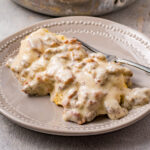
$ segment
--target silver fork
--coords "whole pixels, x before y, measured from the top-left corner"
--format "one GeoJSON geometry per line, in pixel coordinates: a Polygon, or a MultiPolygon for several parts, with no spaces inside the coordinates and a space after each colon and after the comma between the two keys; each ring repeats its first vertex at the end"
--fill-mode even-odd
{"type": "Polygon", "coordinates": [[[108,61],[113,61],[118,63],[125,64],[135,67],[148,73],[150,73],[150,68],[140,64],[124,59],[118,58],[114,55],[111,55],[98,50],[95,48],[89,45],[81,40],[80,40],[76,38],[82,45],[91,51],[96,53],[99,52],[103,54],[106,58],[108,61]]]}

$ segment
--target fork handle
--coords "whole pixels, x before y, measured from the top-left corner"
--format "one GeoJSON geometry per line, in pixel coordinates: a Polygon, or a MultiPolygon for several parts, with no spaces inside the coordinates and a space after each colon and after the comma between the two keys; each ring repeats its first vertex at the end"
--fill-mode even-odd
{"type": "Polygon", "coordinates": [[[150,73],[150,68],[145,66],[131,61],[124,59],[117,58],[115,61],[115,62],[123,64],[125,64],[135,67],[148,73],[150,73]]]}

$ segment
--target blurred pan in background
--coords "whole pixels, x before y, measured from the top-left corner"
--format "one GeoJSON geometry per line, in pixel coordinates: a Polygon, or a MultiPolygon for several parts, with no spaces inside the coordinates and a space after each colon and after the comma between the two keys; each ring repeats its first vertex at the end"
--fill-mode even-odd
{"type": "Polygon", "coordinates": [[[34,11],[37,12],[48,15],[55,16],[62,16],[79,15],[92,15],[96,16],[105,14],[122,8],[131,4],[135,1],[138,1],[136,0],[12,0],[15,2],[24,7],[34,11]]]}

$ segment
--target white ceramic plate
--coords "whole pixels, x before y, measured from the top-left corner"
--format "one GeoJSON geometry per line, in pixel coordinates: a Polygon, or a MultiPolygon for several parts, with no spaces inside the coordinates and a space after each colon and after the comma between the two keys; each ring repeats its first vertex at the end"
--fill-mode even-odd
{"type": "MultiPolygon", "coordinates": [[[[65,18],[52,19],[44,21],[32,26],[25,29],[9,37],[0,43],[0,112],[7,117],[18,124],[22,126],[33,130],[50,134],[65,135],[89,135],[100,134],[113,131],[127,126],[142,118],[150,112],[150,104],[131,110],[129,114],[125,117],[119,120],[111,120],[107,118],[103,117],[98,117],[93,121],[84,125],[78,125],[74,123],[68,122],[63,121],[62,116],[62,108],[57,106],[49,101],[49,96],[41,97],[30,97],[23,93],[17,81],[13,75],[10,70],[5,67],[5,63],[9,57],[16,54],[19,48],[20,42],[25,36],[34,31],[40,28],[47,28],[54,32],[63,34],[70,37],[77,37],[87,42],[94,47],[111,54],[114,54],[120,57],[128,59],[145,65],[150,67],[150,41],[145,36],[140,33],[122,25],[109,21],[102,19],[91,17],[63,17],[65,18]]],[[[145,73],[134,68],[131,68],[134,73],[133,80],[133,84],[140,86],[150,87],[150,77],[145,73]]]]}

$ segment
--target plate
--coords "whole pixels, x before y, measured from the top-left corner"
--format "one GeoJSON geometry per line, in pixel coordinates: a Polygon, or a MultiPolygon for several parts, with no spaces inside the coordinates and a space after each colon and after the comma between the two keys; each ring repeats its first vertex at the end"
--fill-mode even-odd
{"type": "MultiPolygon", "coordinates": [[[[108,53],[116,55],[122,58],[126,58],[133,61],[143,64],[150,67],[150,42],[148,38],[134,30],[127,27],[107,20],[91,17],[67,17],[47,20],[34,25],[23,30],[11,36],[4,40],[0,44],[0,112],[8,118],[20,125],[26,128],[40,132],[51,134],[72,136],[100,134],[109,132],[117,130],[132,124],[147,115],[150,111],[150,104],[145,105],[141,107],[131,110],[127,116],[119,120],[111,120],[107,118],[103,117],[97,117],[93,122],[82,125],[78,125],[74,123],[70,122],[65,122],[62,118],[62,108],[57,106],[49,100],[49,96],[41,97],[30,97],[23,93],[20,86],[14,76],[9,69],[5,67],[5,63],[8,59],[10,57],[14,56],[17,52],[21,41],[25,36],[34,31],[40,28],[48,28],[50,31],[63,34],[69,37],[77,37],[87,42],[92,46],[98,49],[108,53]]],[[[130,68],[134,73],[132,80],[135,86],[141,86],[150,87],[150,77],[145,73],[134,68],[130,68]]]]}

